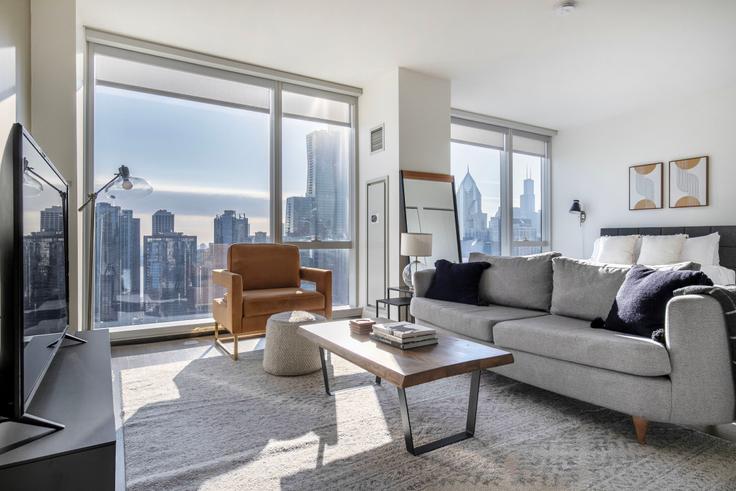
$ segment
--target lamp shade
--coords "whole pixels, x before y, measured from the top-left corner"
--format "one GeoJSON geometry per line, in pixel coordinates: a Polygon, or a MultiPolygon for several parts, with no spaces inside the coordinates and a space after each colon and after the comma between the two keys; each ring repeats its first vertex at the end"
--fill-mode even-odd
{"type": "Polygon", "coordinates": [[[579,200],[575,199],[572,204],[569,211],[571,213],[581,213],[582,211],[581,205],[579,200]]]}
{"type": "Polygon", "coordinates": [[[427,257],[432,255],[432,234],[426,233],[401,233],[400,255],[405,256],[427,257]]]}

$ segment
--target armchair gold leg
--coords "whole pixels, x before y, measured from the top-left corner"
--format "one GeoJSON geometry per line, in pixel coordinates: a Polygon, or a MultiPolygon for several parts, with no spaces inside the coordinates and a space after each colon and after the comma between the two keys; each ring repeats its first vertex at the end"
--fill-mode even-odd
{"type": "Polygon", "coordinates": [[[265,331],[247,333],[247,334],[234,335],[222,337],[219,334],[217,328],[220,326],[216,325],[215,336],[215,346],[229,356],[234,360],[238,360],[239,356],[239,342],[240,338],[245,338],[245,339],[257,337],[262,337],[265,335],[265,331]],[[233,347],[232,351],[223,343],[233,341],[233,347]]]}

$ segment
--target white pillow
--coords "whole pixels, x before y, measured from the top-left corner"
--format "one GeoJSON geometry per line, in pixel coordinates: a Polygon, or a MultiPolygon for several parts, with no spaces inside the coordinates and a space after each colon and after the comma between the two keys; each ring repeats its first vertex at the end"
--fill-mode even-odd
{"type": "Polygon", "coordinates": [[[685,241],[686,241],[688,236],[681,234],[675,235],[653,236],[642,236],[641,249],[637,262],[638,264],[649,265],[661,265],[679,262],[685,241]]]}
{"type": "Polygon", "coordinates": [[[682,261],[691,261],[696,262],[704,266],[709,265],[719,265],[719,250],[720,234],[716,232],[705,236],[688,238],[685,242],[682,249],[680,259],[682,261]]]}
{"type": "Polygon", "coordinates": [[[603,236],[598,240],[597,251],[594,243],[594,257],[590,258],[595,262],[609,264],[618,264],[629,265],[634,264],[634,252],[639,235],[629,235],[627,236],[603,236]]]}

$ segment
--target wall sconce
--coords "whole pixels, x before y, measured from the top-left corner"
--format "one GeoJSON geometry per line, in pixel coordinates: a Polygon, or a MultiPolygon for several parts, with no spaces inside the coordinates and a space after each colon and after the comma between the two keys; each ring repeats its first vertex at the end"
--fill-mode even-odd
{"type": "Polygon", "coordinates": [[[579,200],[574,199],[572,205],[568,211],[572,214],[578,214],[579,218],[580,226],[585,222],[587,216],[585,211],[583,209],[581,204],[579,200]]]}

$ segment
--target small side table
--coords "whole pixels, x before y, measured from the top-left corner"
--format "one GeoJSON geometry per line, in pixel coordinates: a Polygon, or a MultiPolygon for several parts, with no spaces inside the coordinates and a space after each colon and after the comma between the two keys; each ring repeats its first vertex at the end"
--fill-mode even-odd
{"type": "Polygon", "coordinates": [[[404,319],[409,321],[410,317],[409,308],[414,292],[412,288],[401,286],[396,287],[387,287],[387,298],[376,300],[376,317],[379,317],[379,304],[385,304],[387,309],[387,317],[391,320],[391,306],[396,306],[398,313],[398,320],[401,321],[401,309],[404,308],[404,319]],[[399,292],[400,297],[391,297],[391,292],[399,292]]]}

